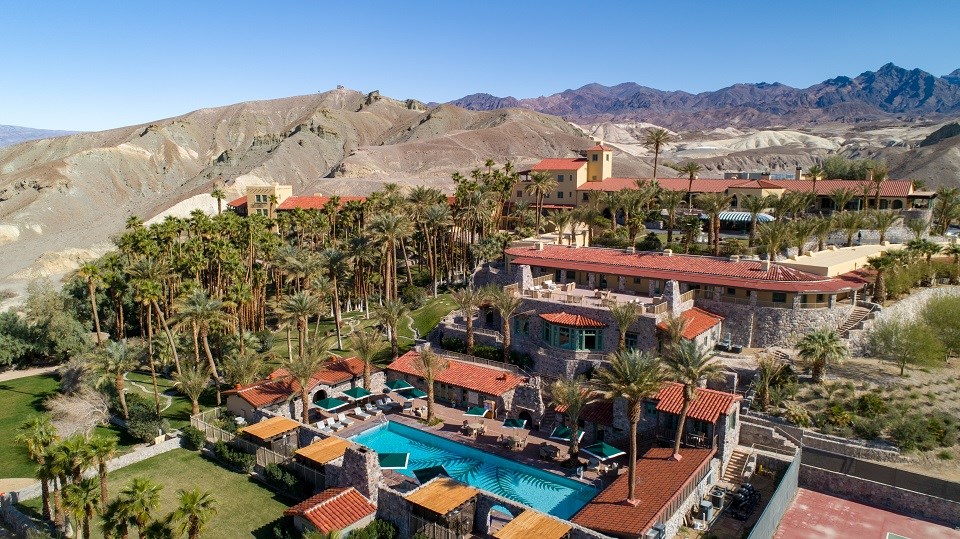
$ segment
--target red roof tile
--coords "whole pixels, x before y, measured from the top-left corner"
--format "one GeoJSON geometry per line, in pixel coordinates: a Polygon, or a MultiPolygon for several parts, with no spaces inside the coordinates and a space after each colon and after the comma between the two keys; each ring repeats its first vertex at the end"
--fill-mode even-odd
{"type": "MultiPolygon", "coordinates": [[[[588,181],[578,187],[578,191],[618,191],[626,189],[636,189],[637,178],[608,178],[600,182],[588,181]]],[[[723,192],[733,184],[742,182],[742,180],[704,179],[694,179],[692,189],[693,193],[704,193],[723,192]]],[[[689,183],[688,178],[657,178],[657,183],[664,189],[674,191],[686,191],[689,183]]]]}
{"type": "MultiPolygon", "coordinates": [[[[682,337],[688,340],[692,340],[708,330],[721,323],[724,319],[724,317],[696,307],[692,307],[680,315],[682,319],[687,320],[687,324],[682,333],[682,337]]],[[[667,330],[667,323],[661,322],[656,326],[662,330],[667,330]]]]}
{"type": "Polygon", "coordinates": [[[628,490],[628,474],[623,474],[580,510],[570,521],[608,535],[619,537],[637,537],[642,535],[658,521],[670,517],[662,514],[675,497],[681,495],[686,485],[701,478],[714,453],[715,449],[683,449],[681,461],[671,460],[672,448],[652,448],[637,460],[635,485],[640,504],[633,506],[625,502],[628,490]]]}
{"type": "Polygon", "coordinates": [[[613,401],[597,401],[587,405],[581,410],[580,419],[596,424],[608,426],[613,426],[613,401]]]}
{"type": "Polygon", "coordinates": [[[751,180],[729,186],[735,188],[762,189],[785,189],[782,186],[767,180],[751,180]]]}
{"type": "Polygon", "coordinates": [[[585,151],[613,151],[613,148],[604,146],[602,144],[598,144],[585,151]]]}
{"type": "Polygon", "coordinates": [[[530,171],[541,171],[556,170],[573,171],[578,170],[587,164],[587,160],[582,158],[549,158],[547,159],[543,159],[532,167],[530,171]]]}
{"type": "MultiPolygon", "coordinates": [[[[693,181],[692,189],[693,193],[704,193],[723,192],[732,187],[747,187],[775,189],[781,188],[790,191],[814,191],[821,196],[828,196],[837,189],[848,189],[861,194],[865,180],[820,180],[815,183],[810,180],[756,180],[705,178],[698,178],[693,181]]],[[[577,188],[581,190],[618,191],[625,189],[635,189],[637,178],[609,178],[599,182],[587,182],[577,188]]],[[[881,197],[905,198],[914,193],[912,180],[891,180],[884,181],[881,185],[881,197]]],[[[657,182],[663,189],[673,191],[686,191],[689,184],[688,178],[657,178],[657,182]]],[[[872,184],[868,186],[868,194],[875,195],[875,188],[872,184]]]]}
{"type": "MultiPolygon", "coordinates": [[[[514,388],[524,382],[525,378],[507,371],[477,364],[448,358],[449,367],[436,375],[435,381],[448,384],[489,395],[498,396],[514,388]]],[[[415,351],[409,351],[387,366],[386,370],[408,375],[421,376],[412,365],[419,354],[415,351]]]]}
{"type": "MultiPolygon", "coordinates": [[[[702,388],[697,388],[695,398],[688,411],[688,418],[691,418],[711,423],[715,423],[721,414],[726,414],[732,404],[742,399],[740,395],[702,388]]],[[[681,414],[683,403],[683,384],[671,382],[665,385],[653,398],[659,401],[656,410],[676,415],[681,414]]]]}
{"type": "MultiPolygon", "coordinates": [[[[291,210],[296,208],[305,209],[321,209],[334,197],[326,196],[290,196],[277,207],[277,210],[291,210]]],[[[360,196],[340,196],[340,207],[342,208],[347,202],[354,201],[365,201],[367,198],[360,196]]]]}
{"type": "MultiPolygon", "coordinates": [[[[286,369],[280,368],[272,372],[268,378],[240,388],[228,390],[223,393],[238,395],[256,408],[270,405],[287,399],[300,391],[300,384],[295,380],[289,377],[286,369]]],[[[363,371],[363,361],[355,357],[339,359],[328,363],[312,377],[309,385],[310,389],[320,384],[329,385],[336,385],[362,375],[363,371]]]]}
{"type": "Polygon", "coordinates": [[[840,279],[821,276],[774,264],[765,270],[761,261],[733,261],[723,258],[677,254],[670,256],[654,252],[629,253],[621,249],[598,248],[577,248],[555,245],[546,245],[540,251],[535,246],[506,248],[511,264],[522,264],[559,269],[584,271],[629,277],[637,277],[760,290],[812,293],[845,291],[859,289],[861,285],[840,279]]]}
{"type": "Polygon", "coordinates": [[[237,208],[241,207],[246,206],[247,199],[246,195],[238,198],[227,203],[227,207],[237,208]]]}
{"type": "Polygon", "coordinates": [[[321,532],[328,533],[334,530],[341,530],[376,512],[376,507],[352,486],[345,488],[330,488],[284,511],[284,516],[300,516],[307,520],[321,532]]]}
{"type": "Polygon", "coordinates": [[[563,312],[559,313],[547,313],[539,315],[542,319],[554,324],[582,328],[602,328],[608,325],[596,320],[585,316],[570,314],[563,312]]]}

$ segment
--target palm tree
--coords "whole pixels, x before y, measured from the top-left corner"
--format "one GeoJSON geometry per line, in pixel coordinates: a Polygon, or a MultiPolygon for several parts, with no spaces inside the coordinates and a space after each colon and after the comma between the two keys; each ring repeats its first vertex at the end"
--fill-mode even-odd
{"type": "Polygon", "coordinates": [[[629,438],[630,442],[628,478],[628,489],[627,502],[631,504],[638,503],[636,495],[637,428],[641,418],[644,400],[659,391],[665,379],[665,374],[659,361],[649,355],[633,350],[625,350],[612,355],[608,365],[596,372],[594,387],[604,399],[612,401],[621,398],[626,399],[630,426],[629,438]]]}
{"type": "Polygon", "coordinates": [[[669,377],[683,385],[683,403],[678,424],[674,445],[674,460],[680,460],[680,449],[685,423],[690,406],[696,397],[696,390],[700,381],[714,379],[722,376],[722,366],[718,363],[710,363],[715,355],[708,350],[701,347],[693,341],[682,339],[677,345],[673,346],[669,353],[664,355],[664,361],[669,377]]]}
{"type": "Polygon", "coordinates": [[[335,248],[328,248],[321,252],[321,259],[331,281],[332,299],[337,339],[337,349],[343,350],[341,331],[342,322],[341,317],[341,311],[339,295],[338,275],[346,275],[351,256],[345,251],[335,248]]]}
{"type": "Polygon", "coordinates": [[[389,336],[392,358],[396,360],[399,355],[398,334],[399,323],[408,315],[409,310],[403,302],[398,300],[388,300],[381,306],[374,308],[374,316],[376,320],[386,328],[389,336]]]}
{"type": "Polygon", "coordinates": [[[364,362],[363,377],[363,386],[367,391],[371,390],[371,374],[373,366],[377,363],[378,356],[385,346],[381,334],[372,328],[364,327],[355,330],[350,336],[350,345],[356,356],[364,362]]]}
{"type": "Polygon", "coordinates": [[[465,318],[466,334],[466,353],[473,356],[474,345],[473,318],[480,306],[486,299],[485,291],[468,286],[464,288],[451,291],[452,298],[457,305],[460,313],[465,318]]]}
{"type": "Polygon", "coordinates": [[[827,239],[834,229],[834,222],[832,217],[828,216],[820,216],[811,220],[815,223],[814,234],[817,238],[818,241],[817,250],[821,251],[825,248],[825,244],[827,239]]]}
{"type": "Polygon", "coordinates": [[[303,424],[309,424],[309,403],[310,382],[313,377],[329,360],[331,355],[329,346],[326,341],[315,341],[309,345],[306,352],[293,360],[284,361],[282,365],[292,379],[298,383],[302,405],[302,420],[303,424]]]}
{"type": "Polygon", "coordinates": [[[224,358],[222,367],[223,375],[227,384],[231,386],[240,385],[247,385],[261,379],[265,365],[264,356],[271,353],[263,354],[259,353],[253,348],[248,346],[245,350],[239,350],[235,351],[224,358]]]}
{"type": "Polygon", "coordinates": [[[151,513],[160,507],[160,493],[162,486],[146,478],[135,477],[128,486],[121,490],[120,497],[126,507],[124,513],[130,517],[137,528],[139,536],[143,539],[145,530],[151,519],[151,513]]]}
{"type": "Polygon", "coordinates": [[[552,192],[557,186],[557,181],[553,176],[546,173],[538,171],[530,174],[530,182],[526,187],[526,191],[530,194],[534,195],[536,199],[536,234],[540,234],[541,230],[540,224],[541,220],[544,197],[552,192]]]}
{"type": "Polygon", "coordinates": [[[190,399],[192,406],[191,414],[194,415],[200,414],[199,399],[203,392],[209,386],[210,376],[205,366],[201,365],[194,365],[184,369],[181,373],[174,373],[175,386],[181,393],[190,399]]]}
{"type": "Polygon", "coordinates": [[[90,448],[97,463],[100,486],[100,494],[101,508],[105,510],[108,499],[108,473],[107,464],[116,454],[117,446],[117,442],[116,438],[99,435],[90,438],[90,448]]]}
{"type": "MultiPolygon", "coordinates": [[[[558,243],[563,246],[566,230],[571,226],[573,214],[567,210],[555,210],[548,213],[546,220],[548,224],[553,226],[558,237],[558,243]]],[[[572,233],[571,235],[571,243],[572,241],[572,233]]]]}
{"type": "Polygon", "coordinates": [[[853,190],[845,188],[838,188],[831,191],[830,196],[834,204],[834,211],[839,212],[844,212],[847,206],[857,195],[853,190]]]}
{"type": "Polygon", "coordinates": [[[65,487],[63,493],[63,502],[66,509],[72,513],[74,518],[81,524],[83,539],[91,539],[90,522],[97,510],[99,495],[99,486],[94,477],[79,480],[65,487]]]}
{"type": "Polygon", "coordinates": [[[427,422],[433,421],[433,410],[435,394],[434,383],[437,375],[449,367],[449,362],[444,358],[428,348],[425,348],[419,352],[412,362],[413,369],[423,378],[427,388],[427,422]]]}
{"type": "Polygon", "coordinates": [[[105,538],[128,539],[129,535],[129,528],[136,524],[130,511],[131,505],[125,498],[118,497],[107,504],[102,515],[102,525],[103,533],[105,538]]]}
{"type": "Polygon", "coordinates": [[[846,247],[852,246],[854,236],[864,227],[865,215],[863,212],[858,212],[842,212],[834,217],[834,221],[838,228],[842,229],[846,234],[846,247]]]}
{"type": "Polygon", "coordinates": [[[384,258],[383,268],[384,272],[383,288],[386,301],[398,298],[396,250],[399,243],[412,234],[413,228],[412,223],[404,215],[389,213],[376,214],[371,220],[369,230],[374,241],[380,245],[384,258]]]}
{"type": "Polygon", "coordinates": [[[741,200],[739,205],[741,209],[750,213],[751,217],[748,246],[753,247],[755,243],[757,229],[758,217],[769,205],[769,198],[764,196],[747,195],[741,200]]]}
{"type": "Polygon", "coordinates": [[[172,515],[172,520],[180,523],[177,529],[178,534],[187,534],[188,539],[198,539],[207,523],[217,514],[217,501],[210,492],[202,492],[197,488],[190,490],[178,490],[178,506],[172,515]]]}
{"type": "Polygon", "coordinates": [[[198,289],[178,302],[178,319],[181,325],[189,324],[194,330],[196,335],[202,343],[216,390],[217,400],[218,407],[221,403],[220,385],[220,376],[209,345],[209,335],[212,330],[224,327],[229,327],[233,319],[225,310],[224,303],[220,300],[209,297],[205,291],[198,289]]]}
{"type": "Polygon", "coordinates": [[[173,528],[169,515],[165,520],[155,520],[148,525],[144,532],[144,539],[176,539],[180,537],[173,528]]]}
{"type": "Polygon", "coordinates": [[[93,368],[97,375],[95,383],[96,387],[100,388],[108,384],[112,384],[120,402],[124,419],[129,419],[129,415],[125,395],[125,375],[136,368],[139,363],[125,343],[111,341],[100,351],[92,356],[93,368]]]}
{"type": "Polygon", "coordinates": [[[223,201],[226,197],[226,194],[224,190],[220,188],[215,188],[211,193],[212,198],[216,199],[217,203],[217,214],[220,215],[222,214],[222,205],[223,201]]]}
{"type": "Polygon", "coordinates": [[[663,191],[659,197],[661,207],[667,210],[667,244],[672,243],[673,239],[673,232],[676,225],[676,214],[679,207],[682,203],[684,199],[684,194],[680,191],[663,191]]]}
{"type": "Polygon", "coordinates": [[[74,277],[85,281],[87,285],[89,298],[96,336],[97,347],[103,346],[99,316],[96,298],[96,293],[98,285],[102,284],[103,279],[99,265],[94,262],[89,262],[84,264],[75,272],[74,277]]]}
{"type": "Polygon", "coordinates": [[[812,382],[817,383],[822,382],[827,366],[833,363],[840,363],[848,356],[849,352],[846,344],[835,329],[825,327],[807,334],[797,342],[798,356],[812,366],[812,382]]]}
{"type": "Polygon", "coordinates": [[[44,413],[32,417],[19,426],[15,441],[25,447],[30,459],[38,463],[38,474],[44,476],[38,478],[41,482],[42,512],[44,518],[49,520],[51,516],[49,489],[49,482],[52,478],[48,472],[49,448],[59,440],[56,429],[49,414],[44,413]]]}
{"type": "Polygon", "coordinates": [[[817,222],[810,219],[800,219],[790,222],[790,234],[798,250],[798,257],[804,254],[806,244],[816,231],[817,222]]]}
{"type": "Polygon", "coordinates": [[[689,325],[690,320],[679,314],[671,313],[664,319],[665,332],[669,345],[666,351],[669,353],[677,346],[678,346],[683,338],[683,334],[689,325]]]}
{"type": "Polygon", "coordinates": [[[647,132],[642,144],[654,152],[653,179],[656,183],[657,176],[659,155],[663,146],[673,141],[673,137],[668,130],[661,128],[648,128],[647,132]]]}
{"type": "Polygon", "coordinates": [[[498,287],[494,287],[486,292],[486,295],[495,309],[499,312],[501,319],[501,331],[503,335],[503,343],[502,362],[509,363],[512,333],[511,320],[523,304],[522,298],[510,291],[506,289],[498,287]]]}
{"type": "Polygon", "coordinates": [[[688,187],[686,193],[686,199],[688,203],[688,209],[693,209],[693,198],[692,185],[697,175],[702,170],[702,166],[692,161],[690,161],[681,166],[675,168],[676,171],[688,175],[688,187]]]}
{"type": "Polygon", "coordinates": [[[778,254],[782,249],[788,245],[792,237],[792,233],[789,221],[773,221],[775,222],[763,223],[758,228],[758,241],[766,250],[771,261],[776,261],[778,254]]]}
{"type": "Polygon", "coordinates": [[[630,302],[631,303],[614,304],[609,307],[611,317],[617,325],[619,332],[619,338],[617,351],[624,351],[626,348],[626,335],[629,330],[630,326],[638,320],[643,311],[641,304],[630,302]]]}
{"type": "Polygon", "coordinates": [[[556,408],[563,408],[563,413],[566,417],[570,433],[569,462],[576,462],[579,451],[579,440],[580,436],[579,417],[584,407],[595,400],[595,395],[586,388],[585,381],[581,375],[573,379],[563,378],[554,381],[550,388],[551,401],[550,405],[556,408]]]}
{"type": "Polygon", "coordinates": [[[720,193],[708,193],[697,196],[697,206],[710,216],[710,234],[714,247],[714,255],[719,257],[720,251],[720,244],[719,240],[720,226],[720,213],[727,209],[733,197],[720,193]]]}
{"type": "Polygon", "coordinates": [[[309,321],[311,317],[318,315],[324,307],[317,296],[302,291],[291,295],[285,296],[276,310],[281,320],[288,321],[295,321],[298,334],[298,356],[303,357],[305,348],[309,343],[308,337],[309,321]]]}
{"type": "Polygon", "coordinates": [[[886,297],[885,275],[887,271],[896,265],[895,259],[884,252],[879,255],[868,259],[867,265],[877,273],[874,286],[874,296],[873,301],[878,304],[883,305],[885,301],[886,297]]]}
{"type": "Polygon", "coordinates": [[[891,211],[876,210],[871,213],[869,226],[878,231],[880,244],[883,244],[886,238],[887,231],[899,222],[900,216],[891,211]]]}

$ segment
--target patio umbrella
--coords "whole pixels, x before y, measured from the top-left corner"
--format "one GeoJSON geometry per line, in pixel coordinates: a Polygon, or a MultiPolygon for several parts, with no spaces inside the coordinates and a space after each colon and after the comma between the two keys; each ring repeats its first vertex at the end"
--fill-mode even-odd
{"type": "Polygon", "coordinates": [[[425,468],[413,470],[413,473],[421,484],[423,484],[438,476],[450,477],[448,471],[441,465],[425,468]]]}
{"type": "Polygon", "coordinates": [[[466,413],[462,414],[465,416],[476,417],[486,417],[488,412],[487,408],[477,406],[476,407],[472,407],[468,409],[466,413]]]}
{"type": "Polygon", "coordinates": [[[390,390],[396,391],[413,388],[413,386],[404,380],[400,379],[396,379],[398,380],[393,380],[386,383],[385,386],[390,390]]]}
{"type": "Polygon", "coordinates": [[[372,393],[361,387],[355,387],[344,391],[344,394],[352,400],[358,400],[367,397],[372,393]]]}
{"type": "Polygon", "coordinates": [[[378,458],[381,469],[403,469],[407,468],[409,459],[409,453],[378,453],[378,458]]]}
{"type": "Polygon", "coordinates": [[[328,397],[329,398],[322,399],[316,402],[316,406],[328,412],[332,411],[347,405],[348,403],[342,400],[328,397]]]}
{"type": "Polygon", "coordinates": [[[598,442],[580,449],[580,451],[588,454],[602,461],[620,456],[625,454],[625,452],[603,442],[598,442]]]}
{"type": "Polygon", "coordinates": [[[409,399],[412,398],[425,398],[429,395],[425,392],[417,388],[410,388],[403,390],[399,391],[399,394],[404,397],[409,399]]]}
{"type": "MultiPolygon", "coordinates": [[[[552,439],[566,442],[570,442],[571,433],[571,429],[565,426],[557,426],[550,435],[550,439],[552,439]]],[[[584,431],[580,429],[578,437],[578,442],[583,439],[584,431]]]]}
{"type": "Polygon", "coordinates": [[[520,429],[524,428],[526,424],[526,420],[522,419],[516,419],[510,418],[512,419],[506,419],[503,424],[503,427],[507,428],[520,429]]]}

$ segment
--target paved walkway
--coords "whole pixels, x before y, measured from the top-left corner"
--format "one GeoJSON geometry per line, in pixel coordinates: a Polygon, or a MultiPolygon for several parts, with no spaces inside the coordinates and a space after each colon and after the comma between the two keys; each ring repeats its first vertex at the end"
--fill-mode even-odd
{"type": "Polygon", "coordinates": [[[57,366],[53,366],[49,367],[35,368],[28,369],[7,371],[0,373],[0,382],[12,380],[54,372],[60,367],[57,366]]]}

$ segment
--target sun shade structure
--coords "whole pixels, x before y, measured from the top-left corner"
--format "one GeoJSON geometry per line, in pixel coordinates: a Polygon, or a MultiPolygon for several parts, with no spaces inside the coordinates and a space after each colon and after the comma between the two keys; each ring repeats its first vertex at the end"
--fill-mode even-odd
{"type": "Polygon", "coordinates": [[[428,394],[424,391],[417,388],[412,388],[408,389],[399,391],[400,395],[406,398],[426,398],[428,394]]]}
{"type": "Polygon", "coordinates": [[[545,539],[563,539],[571,531],[572,527],[559,520],[533,510],[528,509],[505,525],[492,536],[498,539],[526,539],[530,538],[545,539]]]}
{"type": "MultiPolygon", "coordinates": [[[[718,216],[720,221],[731,222],[752,222],[752,215],[750,212],[742,211],[723,211],[725,212],[720,212],[718,216]]],[[[775,217],[765,213],[759,213],[756,220],[760,223],[772,222],[776,220],[775,217]]]]}
{"type": "Polygon", "coordinates": [[[342,400],[329,397],[316,402],[316,406],[328,412],[342,407],[347,405],[348,403],[342,400]]]}
{"type": "Polygon", "coordinates": [[[413,473],[419,482],[423,484],[438,476],[449,477],[447,470],[441,465],[413,470],[413,473]]]}
{"type": "Polygon", "coordinates": [[[358,400],[367,397],[372,393],[361,387],[355,387],[344,391],[344,395],[348,397],[353,400],[358,400]]]}
{"type": "Polygon", "coordinates": [[[478,490],[448,477],[438,477],[410,494],[406,497],[407,501],[439,515],[445,515],[478,495],[478,490]]]}
{"type": "Polygon", "coordinates": [[[403,469],[407,468],[409,460],[409,453],[378,453],[378,458],[381,469],[403,469]]]}
{"type": "MultiPolygon", "coordinates": [[[[571,437],[571,429],[565,426],[557,426],[550,435],[550,439],[558,440],[560,441],[569,442],[571,437]]],[[[580,429],[578,437],[578,442],[583,439],[584,431],[580,429]]]]}
{"type": "Polygon", "coordinates": [[[524,428],[526,424],[526,420],[522,419],[517,419],[512,418],[504,420],[503,427],[509,428],[520,429],[524,428]]]}
{"type": "Polygon", "coordinates": [[[394,391],[398,391],[406,389],[410,389],[414,387],[406,381],[401,379],[396,379],[398,380],[393,380],[386,383],[385,386],[389,389],[394,391]]]}
{"type": "Polygon", "coordinates": [[[489,412],[486,408],[477,406],[478,407],[472,407],[467,410],[467,412],[463,414],[464,416],[475,417],[487,417],[489,412]]]}
{"type": "Polygon", "coordinates": [[[603,442],[599,442],[582,448],[581,447],[580,451],[588,454],[602,461],[617,457],[625,454],[625,452],[603,442]]]}
{"type": "Polygon", "coordinates": [[[273,417],[244,428],[242,432],[260,440],[268,441],[280,435],[298,428],[300,423],[291,419],[283,417],[273,417]]]}
{"type": "Polygon", "coordinates": [[[316,464],[322,465],[326,464],[343,456],[346,450],[350,445],[350,441],[334,436],[332,436],[316,442],[306,447],[297,450],[295,454],[301,458],[316,464]]]}

